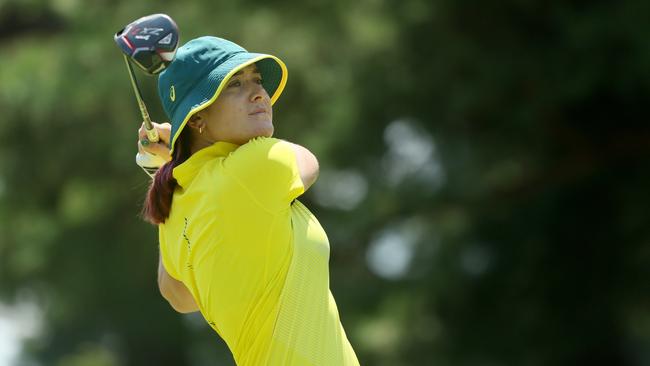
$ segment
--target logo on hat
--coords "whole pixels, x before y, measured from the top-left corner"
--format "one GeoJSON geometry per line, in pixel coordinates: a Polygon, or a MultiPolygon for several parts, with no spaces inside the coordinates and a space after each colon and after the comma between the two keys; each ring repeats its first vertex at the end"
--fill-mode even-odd
{"type": "Polygon", "coordinates": [[[170,88],[170,98],[173,103],[175,100],[175,89],[173,85],[170,88]]]}

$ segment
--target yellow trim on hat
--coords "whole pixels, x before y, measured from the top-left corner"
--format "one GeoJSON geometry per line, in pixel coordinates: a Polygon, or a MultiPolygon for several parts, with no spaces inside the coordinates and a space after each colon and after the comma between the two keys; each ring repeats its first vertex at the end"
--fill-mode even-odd
{"type": "Polygon", "coordinates": [[[280,65],[282,72],[281,80],[273,95],[271,98],[271,104],[272,106],[281,94],[286,84],[288,75],[288,71],[285,64],[277,57],[270,55],[263,55],[251,59],[239,65],[231,70],[224,78],[218,87],[214,95],[207,102],[192,109],[188,112],[178,129],[170,144],[170,155],[173,155],[174,146],[177,139],[180,135],[182,130],[192,115],[208,107],[215,101],[230,78],[238,71],[260,60],[269,58],[275,60],[280,65]]]}

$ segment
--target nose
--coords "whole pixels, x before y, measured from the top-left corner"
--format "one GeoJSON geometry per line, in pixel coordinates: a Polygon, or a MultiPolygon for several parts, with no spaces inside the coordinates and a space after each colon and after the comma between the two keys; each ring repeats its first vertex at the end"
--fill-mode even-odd
{"type": "Polygon", "coordinates": [[[253,87],[252,88],[250,100],[253,102],[256,102],[268,99],[270,99],[269,95],[268,94],[262,85],[260,84],[255,83],[253,87]]]}

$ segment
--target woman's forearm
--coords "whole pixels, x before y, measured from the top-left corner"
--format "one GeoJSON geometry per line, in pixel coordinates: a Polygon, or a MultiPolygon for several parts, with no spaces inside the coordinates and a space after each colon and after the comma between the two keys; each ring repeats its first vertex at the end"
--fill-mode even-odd
{"type": "Polygon", "coordinates": [[[198,306],[191,293],[183,283],[171,277],[166,271],[161,261],[159,259],[158,280],[158,285],[162,296],[167,300],[174,310],[180,313],[186,313],[195,312],[199,310],[198,306]]]}

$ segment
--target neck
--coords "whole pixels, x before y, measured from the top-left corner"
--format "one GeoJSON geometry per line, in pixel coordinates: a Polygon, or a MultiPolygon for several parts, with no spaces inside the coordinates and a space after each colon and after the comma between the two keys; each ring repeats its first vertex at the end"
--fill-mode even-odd
{"type": "MultiPolygon", "coordinates": [[[[216,141],[212,141],[202,136],[203,135],[195,134],[190,145],[190,150],[191,154],[195,153],[220,141],[216,141]]],[[[220,142],[225,142],[239,146],[242,144],[240,143],[228,141],[222,141],[220,142]]]]}
{"type": "Polygon", "coordinates": [[[216,142],[217,141],[211,141],[202,135],[203,134],[194,133],[192,137],[190,148],[191,154],[193,154],[206,147],[210,146],[216,142]]]}

